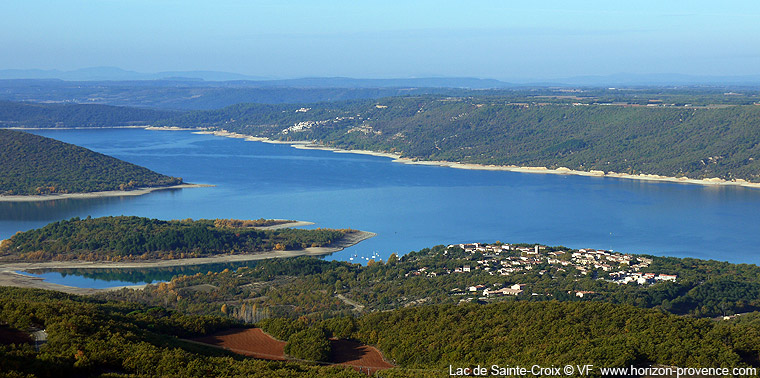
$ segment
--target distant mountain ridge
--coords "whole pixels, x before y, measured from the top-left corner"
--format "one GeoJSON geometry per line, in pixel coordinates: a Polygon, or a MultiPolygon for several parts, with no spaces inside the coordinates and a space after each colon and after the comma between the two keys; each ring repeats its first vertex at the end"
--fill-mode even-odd
{"type": "Polygon", "coordinates": [[[316,88],[384,88],[407,87],[494,89],[509,88],[520,86],[653,86],[688,85],[760,85],[760,74],[740,75],[699,75],[675,73],[623,73],[592,75],[580,75],[555,78],[520,78],[498,79],[488,78],[433,76],[428,77],[388,78],[312,77],[290,78],[286,79],[209,70],[167,71],[148,73],[126,70],[116,67],[89,67],[74,70],[12,69],[0,69],[0,80],[33,79],[53,79],[69,81],[149,81],[206,82],[200,85],[208,85],[212,82],[231,82],[250,87],[293,87],[316,88]]]}
{"type": "Polygon", "coordinates": [[[267,78],[225,72],[213,71],[169,71],[154,73],[143,73],[135,71],[130,71],[115,67],[89,67],[70,71],[33,69],[10,69],[0,70],[0,79],[55,79],[71,81],[111,81],[134,80],[164,80],[179,79],[188,81],[199,80],[222,81],[245,80],[266,80],[267,78]]]}
{"type": "Polygon", "coordinates": [[[620,73],[608,75],[584,75],[551,80],[546,80],[538,82],[534,85],[549,85],[553,84],[562,85],[574,85],[608,87],[609,86],[698,86],[702,85],[711,86],[729,85],[752,86],[760,85],[760,75],[734,75],[730,76],[722,75],[694,75],[671,73],[635,74],[633,73],[620,73]]]}
{"type": "Polygon", "coordinates": [[[286,79],[276,79],[267,77],[246,75],[234,73],[214,71],[168,71],[153,73],[144,73],[126,70],[115,67],[94,67],[68,71],[32,69],[10,69],[0,70],[0,79],[12,80],[25,79],[53,79],[69,81],[132,81],[153,80],[187,82],[200,81],[223,82],[245,82],[246,86],[255,87],[296,87],[319,88],[371,88],[416,87],[467,88],[501,88],[513,86],[512,84],[493,79],[486,79],[463,77],[440,77],[373,79],[338,77],[313,77],[286,79]]]}

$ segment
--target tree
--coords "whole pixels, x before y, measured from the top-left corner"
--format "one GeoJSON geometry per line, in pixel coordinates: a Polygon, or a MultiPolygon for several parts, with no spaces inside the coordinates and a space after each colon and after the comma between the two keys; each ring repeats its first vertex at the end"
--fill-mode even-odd
{"type": "Polygon", "coordinates": [[[329,361],[331,349],[329,340],[325,331],[321,328],[307,328],[307,329],[297,332],[290,336],[284,350],[288,354],[296,358],[311,361],[329,361]]]}

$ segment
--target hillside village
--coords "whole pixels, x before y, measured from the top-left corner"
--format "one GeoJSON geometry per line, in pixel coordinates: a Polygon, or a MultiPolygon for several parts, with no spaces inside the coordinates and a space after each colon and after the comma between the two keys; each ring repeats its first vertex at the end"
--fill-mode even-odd
{"type": "MultiPolygon", "coordinates": [[[[540,245],[528,246],[497,243],[492,244],[476,243],[450,244],[443,255],[447,255],[453,248],[459,249],[472,256],[478,256],[474,263],[451,269],[438,270],[425,267],[406,273],[406,276],[422,276],[433,277],[450,274],[469,274],[475,272],[486,272],[490,275],[509,276],[538,270],[538,274],[542,275],[568,271],[574,269],[577,275],[587,276],[621,285],[625,284],[650,285],[666,281],[675,282],[678,277],[673,274],[659,274],[644,272],[652,263],[652,259],[645,257],[604,250],[582,249],[575,251],[567,251],[554,249],[540,245]],[[598,274],[603,271],[607,274],[598,274]]],[[[521,294],[527,289],[525,284],[517,283],[504,287],[495,287],[482,284],[451,290],[453,295],[480,294],[487,298],[521,294]]],[[[577,298],[595,294],[593,291],[574,291],[577,298]]]]}

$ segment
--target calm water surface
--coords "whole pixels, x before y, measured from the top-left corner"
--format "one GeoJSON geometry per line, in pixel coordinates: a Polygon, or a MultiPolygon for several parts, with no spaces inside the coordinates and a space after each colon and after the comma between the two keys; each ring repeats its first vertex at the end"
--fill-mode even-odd
{"type": "Polygon", "coordinates": [[[393,252],[401,254],[435,245],[473,241],[506,241],[607,249],[625,252],[723,260],[756,264],[760,262],[760,189],[710,187],[672,183],[653,183],[622,179],[480,171],[392,163],[389,158],[311,150],[177,131],[150,131],[138,129],[111,129],[103,130],[47,130],[34,133],[82,146],[194,183],[215,184],[215,187],[156,192],[143,196],[23,203],[0,203],[0,240],[20,231],[38,227],[57,220],[80,216],[135,215],[162,219],[205,218],[281,218],[313,221],[316,227],[352,228],[376,232],[378,236],[328,257],[341,260],[364,261],[375,254],[384,260],[393,252]]]}

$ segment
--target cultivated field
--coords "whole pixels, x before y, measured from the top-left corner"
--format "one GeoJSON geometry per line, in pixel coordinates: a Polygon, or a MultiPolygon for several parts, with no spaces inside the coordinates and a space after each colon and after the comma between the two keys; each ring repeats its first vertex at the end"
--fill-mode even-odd
{"type": "Polygon", "coordinates": [[[285,342],[277,340],[268,335],[258,328],[251,328],[247,329],[233,329],[217,333],[213,335],[191,339],[194,341],[218,346],[236,353],[257,358],[271,360],[286,360],[284,350],[285,342]]]}
{"type": "MultiPolygon", "coordinates": [[[[260,328],[251,328],[249,329],[232,329],[212,335],[191,339],[193,341],[223,348],[236,353],[256,358],[271,360],[287,360],[284,350],[285,342],[277,340],[265,333],[260,328]]],[[[379,349],[353,341],[345,340],[331,340],[332,354],[330,363],[339,364],[352,367],[360,371],[373,373],[377,371],[394,367],[393,365],[385,361],[379,349]]]]}

